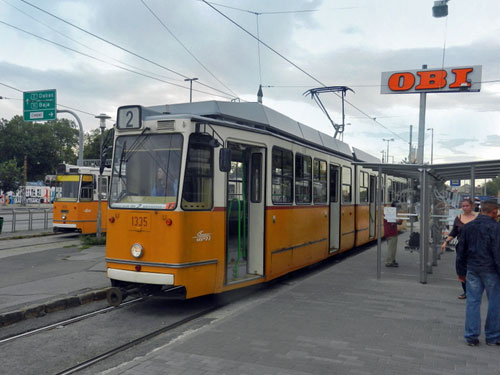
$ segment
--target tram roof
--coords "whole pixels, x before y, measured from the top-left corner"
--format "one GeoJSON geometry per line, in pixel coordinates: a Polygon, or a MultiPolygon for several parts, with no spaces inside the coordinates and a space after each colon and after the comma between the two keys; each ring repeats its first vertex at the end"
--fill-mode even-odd
{"type": "Polygon", "coordinates": [[[382,172],[398,177],[413,178],[419,178],[421,169],[425,168],[429,174],[443,182],[454,179],[471,179],[472,175],[476,179],[494,178],[500,175],[500,159],[492,160],[466,162],[456,163],[434,164],[426,164],[422,165],[416,164],[389,164],[358,162],[355,164],[377,171],[382,170],[382,172]]]}
{"type": "MultiPolygon", "coordinates": [[[[253,102],[244,102],[203,101],[205,102],[185,103],[155,106],[145,108],[145,115],[157,116],[158,114],[181,115],[190,115],[207,117],[235,123],[256,128],[268,130],[268,131],[304,141],[345,156],[356,159],[357,155],[354,155],[349,145],[328,135],[290,118],[287,116],[259,103],[253,102]]],[[[379,160],[364,152],[360,152],[357,160],[370,161],[379,160]]]]}

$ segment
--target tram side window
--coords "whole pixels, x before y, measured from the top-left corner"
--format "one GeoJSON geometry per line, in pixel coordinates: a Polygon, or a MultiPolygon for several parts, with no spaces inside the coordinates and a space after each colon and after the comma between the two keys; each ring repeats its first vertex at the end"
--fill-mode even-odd
{"type": "Polygon", "coordinates": [[[83,175],[82,178],[81,187],[80,198],[82,201],[87,200],[93,200],[94,183],[93,178],[91,175],[83,175]]]}
{"type": "Polygon", "coordinates": [[[272,199],[273,203],[292,203],[293,199],[292,191],[293,187],[293,152],[274,147],[272,151],[272,199]]]}
{"type": "Polygon", "coordinates": [[[262,183],[261,179],[262,171],[262,154],[254,153],[251,158],[251,179],[250,177],[251,183],[251,202],[256,203],[260,203],[261,201],[262,183]]]}
{"type": "Polygon", "coordinates": [[[338,202],[338,184],[339,176],[338,167],[334,166],[335,165],[330,165],[330,202],[338,202]]]}
{"type": "Polygon", "coordinates": [[[200,142],[200,136],[193,134],[190,138],[190,142],[188,150],[183,190],[182,208],[185,210],[202,210],[211,209],[213,204],[213,148],[209,146],[206,142],[200,142]]]}
{"type": "Polygon", "coordinates": [[[313,166],[313,183],[314,203],[327,203],[327,165],[326,161],[314,159],[313,166]]]}
{"type": "Polygon", "coordinates": [[[347,167],[343,167],[342,170],[342,203],[351,203],[352,201],[352,172],[351,168],[347,167]]]}
{"type": "Polygon", "coordinates": [[[394,199],[393,185],[392,180],[387,180],[387,195],[388,201],[387,199],[386,203],[391,203],[394,199]]]}
{"type": "Polygon", "coordinates": [[[368,197],[369,199],[368,192],[368,181],[369,181],[368,177],[368,173],[364,172],[360,172],[359,187],[359,202],[362,203],[368,203],[368,197]]]}
{"type": "Polygon", "coordinates": [[[312,161],[311,157],[299,154],[296,154],[295,161],[295,197],[296,203],[311,203],[312,199],[312,180],[312,161]]]}

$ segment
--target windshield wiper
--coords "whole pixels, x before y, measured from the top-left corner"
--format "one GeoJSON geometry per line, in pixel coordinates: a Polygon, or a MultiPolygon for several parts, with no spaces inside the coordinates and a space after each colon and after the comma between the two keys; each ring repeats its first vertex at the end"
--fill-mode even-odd
{"type": "MultiPolygon", "coordinates": [[[[142,137],[146,131],[150,130],[150,128],[149,127],[145,127],[141,133],[137,137],[132,144],[130,148],[127,152],[127,155],[132,154],[141,146],[148,137],[149,139],[150,134],[144,137],[142,137]]],[[[127,163],[130,157],[130,156],[125,160],[127,163]]]]}
{"type": "Polygon", "coordinates": [[[121,172],[122,170],[122,164],[125,158],[126,153],[125,148],[126,150],[126,143],[127,145],[126,139],[123,144],[123,147],[121,152],[120,159],[118,177],[121,178],[122,176],[121,172]]]}

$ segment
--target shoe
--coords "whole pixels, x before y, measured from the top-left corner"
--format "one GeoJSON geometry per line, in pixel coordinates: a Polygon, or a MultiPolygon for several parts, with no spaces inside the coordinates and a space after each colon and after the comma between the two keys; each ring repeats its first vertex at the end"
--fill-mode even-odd
{"type": "Polygon", "coordinates": [[[395,261],[393,261],[392,265],[393,263],[393,267],[399,267],[399,263],[398,263],[395,261]]]}
{"type": "Polygon", "coordinates": [[[479,340],[477,339],[470,339],[466,341],[466,344],[469,346],[477,346],[479,344],[479,340]]]}
{"type": "Polygon", "coordinates": [[[388,267],[398,267],[396,266],[392,263],[386,263],[385,266],[388,267]]]}
{"type": "Polygon", "coordinates": [[[485,343],[489,346],[500,346],[500,341],[496,341],[498,342],[487,342],[485,343]]]}
{"type": "Polygon", "coordinates": [[[461,299],[466,299],[467,297],[465,293],[464,293],[460,295],[456,298],[461,299]]]}

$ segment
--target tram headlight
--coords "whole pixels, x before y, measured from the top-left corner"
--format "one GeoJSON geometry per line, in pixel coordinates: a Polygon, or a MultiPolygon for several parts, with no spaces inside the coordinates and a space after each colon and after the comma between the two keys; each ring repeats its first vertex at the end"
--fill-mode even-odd
{"type": "Polygon", "coordinates": [[[62,215],[62,220],[66,220],[66,215],[62,215]]]}
{"type": "Polygon", "coordinates": [[[132,256],[136,258],[140,258],[143,254],[143,249],[142,245],[141,245],[137,243],[133,244],[130,251],[131,251],[132,256]]]}

